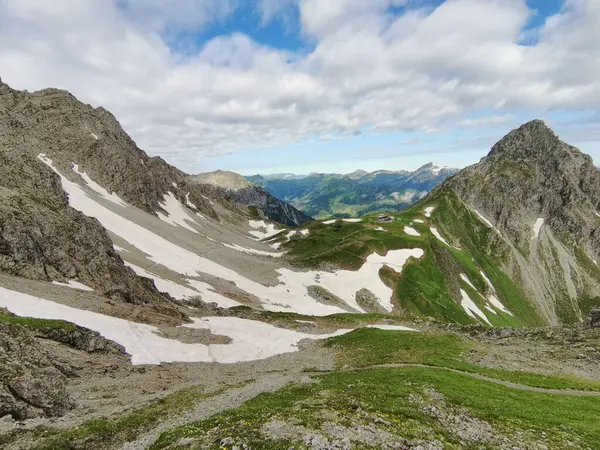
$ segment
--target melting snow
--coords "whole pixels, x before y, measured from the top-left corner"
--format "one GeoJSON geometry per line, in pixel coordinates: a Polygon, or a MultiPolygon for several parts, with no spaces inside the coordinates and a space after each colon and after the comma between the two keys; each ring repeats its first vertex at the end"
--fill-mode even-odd
{"type": "Polygon", "coordinates": [[[461,305],[467,314],[471,317],[476,318],[476,315],[491,326],[491,323],[486,316],[472,300],[465,291],[461,289],[460,291],[462,298],[461,305]]]}
{"type": "Polygon", "coordinates": [[[187,300],[187,299],[200,296],[200,292],[169,280],[164,279],[155,274],[149,272],[142,268],[125,261],[125,265],[133,269],[136,274],[140,276],[152,279],[157,289],[162,292],[166,292],[174,298],[180,300],[187,300]]]}
{"type": "Polygon", "coordinates": [[[496,308],[507,314],[513,316],[512,312],[509,311],[500,301],[494,294],[491,294],[488,299],[489,302],[496,308]]]}
{"type": "Polygon", "coordinates": [[[476,291],[478,292],[477,288],[473,285],[469,278],[463,273],[461,273],[460,276],[463,281],[464,281],[472,288],[476,291]]]}
{"type": "Polygon", "coordinates": [[[223,243],[224,246],[234,250],[249,254],[273,257],[282,257],[285,253],[276,253],[259,250],[254,249],[241,246],[237,244],[231,244],[223,243]]]}
{"type": "Polygon", "coordinates": [[[404,229],[404,233],[411,236],[421,236],[421,235],[418,231],[411,227],[405,226],[404,229]]]}
{"type": "Polygon", "coordinates": [[[426,222],[420,219],[414,219],[414,222],[417,223],[423,224],[426,222]]]}
{"type": "Polygon", "coordinates": [[[478,217],[483,222],[490,228],[495,228],[491,222],[480,213],[477,210],[473,209],[473,210],[478,217]]]}
{"type": "MultiPolygon", "coordinates": [[[[315,272],[296,272],[286,269],[277,269],[280,285],[268,287],[247,278],[232,270],[174,244],[143,227],[107,209],[86,195],[81,187],[61,176],[63,188],[69,195],[70,205],[87,215],[98,219],[104,227],[147,255],[151,261],[163,265],[180,274],[195,277],[201,272],[233,282],[238,288],[259,298],[266,309],[274,311],[291,311],[311,315],[324,315],[345,312],[342,308],[319,303],[307,294],[306,287],[319,284],[341,298],[358,311],[363,311],[355,302],[355,294],[358,289],[367,288],[377,296],[387,310],[391,310],[391,300],[392,290],[385,285],[379,277],[378,272],[383,265],[387,265],[399,272],[409,256],[420,257],[424,254],[422,249],[408,249],[391,251],[384,257],[374,254],[370,256],[359,271],[315,272]]],[[[251,221],[250,226],[268,228],[271,232],[279,233],[271,223],[268,227],[264,221],[251,221]]],[[[197,287],[189,280],[190,285],[197,287]]]]}
{"type": "Polygon", "coordinates": [[[195,233],[200,233],[192,227],[188,222],[193,222],[193,219],[188,214],[183,206],[177,199],[171,191],[164,195],[164,201],[158,204],[167,212],[167,216],[157,211],[157,216],[163,221],[175,226],[180,226],[195,233]]]}
{"type": "Polygon", "coordinates": [[[232,342],[228,344],[189,344],[160,336],[158,328],[150,325],[137,323],[89,311],[81,310],[0,287],[0,305],[17,315],[42,319],[64,320],[98,332],[108,339],[123,345],[135,365],[142,364],[159,364],[163,362],[209,362],[230,363],[256,360],[298,350],[298,342],[304,339],[320,339],[349,332],[350,330],[339,330],[335,333],[324,335],[316,335],[278,328],[272,325],[261,322],[231,317],[214,317],[195,319],[193,324],[185,324],[186,328],[207,329],[217,335],[224,335],[230,337],[232,342]]]}
{"type": "Polygon", "coordinates": [[[544,219],[542,218],[538,218],[534,224],[533,226],[533,230],[534,238],[538,238],[541,228],[544,223],[544,219]]]}
{"type": "Polygon", "coordinates": [[[431,227],[430,230],[433,235],[439,240],[448,246],[452,247],[458,250],[461,250],[457,247],[455,247],[449,244],[442,236],[437,229],[438,228],[431,227]]]}
{"type": "MultiPolygon", "coordinates": [[[[117,205],[127,207],[127,203],[122,200],[116,193],[110,193],[104,188],[95,182],[84,172],[80,172],[77,164],[73,164],[72,168],[74,172],[81,176],[86,183],[91,189],[102,197],[108,200],[117,205]]],[[[47,158],[44,158],[45,155],[39,155],[38,158],[48,165],[53,168],[52,161],[47,158]]]]}
{"type": "Polygon", "coordinates": [[[94,133],[91,133],[91,136],[96,140],[98,140],[98,136],[94,133]]]}
{"type": "Polygon", "coordinates": [[[399,325],[388,325],[382,324],[384,325],[370,325],[366,327],[369,328],[373,328],[382,330],[393,331],[402,331],[419,332],[419,330],[414,329],[407,327],[399,325]]]}
{"type": "Polygon", "coordinates": [[[192,208],[197,210],[198,209],[195,204],[192,203],[189,199],[190,192],[189,194],[189,191],[186,195],[185,200],[186,198],[186,205],[192,208]]]}
{"type": "Polygon", "coordinates": [[[322,222],[323,224],[328,225],[335,223],[337,220],[341,220],[345,222],[352,223],[357,223],[362,221],[362,219],[358,218],[350,218],[348,219],[332,219],[325,221],[322,222]]]}
{"type": "Polygon", "coordinates": [[[310,234],[310,230],[308,229],[304,229],[300,231],[300,235],[301,234],[305,236],[308,236],[310,234]]]}
{"type": "Polygon", "coordinates": [[[388,231],[382,227],[378,227],[373,230],[377,231],[381,231],[386,232],[388,231]]]}
{"type": "Polygon", "coordinates": [[[95,290],[81,283],[74,280],[70,280],[66,283],[63,283],[55,281],[52,282],[52,284],[68,287],[79,290],[87,291],[91,291],[95,290]]]}
{"type": "Polygon", "coordinates": [[[116,251],[123,252],[127,252],[128,250],[118,246],[114,244],[113,243],[113,247],[116,251]]]}
{"type": "MultiPolygon", "coordinates": [[[[494,294],[489,294],[488,300],[494,307],[503,312],[512,316],[514,315],[509,311],[494,294]]],[[[492,291],[492,292],[496,292],[495,288],[489,279],[483,271],[480,271],[481,275],[492,291]]]]}
{"type": "Polygon", "coordinates": [[[273,223],[268,224],[263,220],[258,221],[250,220],[249,224],[252,228],[259,229],[264,229],[267,231],[261,231],[253,230],[248,233],[260,240],[266,239],[275,235],[281,232],[282,230],[277,229],[273,223]]]}
{"type": "Polygon", "coordinates": [[[173,182],[172,181],[172,185],[174,188],[178,188],[178,187],[177,183],[173,182]]]}
{"type": "Polygon", "coordinates": [[[185,281],[200,293],[204,302],[209,303],[216,303],[220,307],[225,308],[229,308],[242,305],[238,302],[215,292],[213,288],[210,284],[196,280],[188,279],[185,281]]]}
{"type": "Polygon", "coordinates": [[[430,206],[430,207],[425,208],[424,213],[426,217],[430,218],[433,211],[434,211],[435,207],[430,206]]]}

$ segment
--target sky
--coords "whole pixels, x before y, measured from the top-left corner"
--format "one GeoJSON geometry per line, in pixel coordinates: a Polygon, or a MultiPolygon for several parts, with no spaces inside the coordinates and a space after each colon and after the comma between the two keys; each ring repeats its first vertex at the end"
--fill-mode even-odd
{"type": "Polygon", "coordinates": [[[0,78],[14,88],[35,91],[49,86],[68,90],[84,102],[109,109],[141,148],[191,174],[221,169],[247,174],[289,172],[298,173],[388,169],[413,169],[430,161],[459,168],[477,162],[505,133],[532,119],[543,118],[562,139],[590,154],[600,163],[600,0],[50,0],[0,0],[0,78]]]}

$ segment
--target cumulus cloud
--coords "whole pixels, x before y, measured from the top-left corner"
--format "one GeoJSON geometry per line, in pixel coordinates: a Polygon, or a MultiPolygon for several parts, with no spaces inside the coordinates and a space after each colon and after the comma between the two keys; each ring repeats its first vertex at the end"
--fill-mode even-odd
{"type": "Polygon", "coordinates": [[[190,171],[201,170],[196,161],[199,157],[326,136],[348,135],[370,127],[379,130],[435,130],[453,123],[469,126],[507,122],[513,109],[597,109],[600,104],[600,26],[600,3],[594,0],[568,0],[565,8],[534,32],[536,45],[522,45],[523,35],[532,14],[523,0],[448,0],[437,8],[413,6],[423,3],[394,0],[288,0],[281,2],[262,0],[258,5],[264,24],[280,14],[283,7],[297,8],[302,35],[312,43],[310,52],[296,53],[269,48],[240,33],[218,37],[182,52],[170,42],[165,32],[193,32],[230,16],[238,4],[233,0],[85,0],[0,0],[0,77],[15,88],[33,90],[51,86],[67,89],[84,101],[111,109],[141,147],[190,171]],[[392,6],[407,6],[403,15],[390,14],[392,6]],[[481,118],[481,111],[497,111],[489,118],[481,118]]]}

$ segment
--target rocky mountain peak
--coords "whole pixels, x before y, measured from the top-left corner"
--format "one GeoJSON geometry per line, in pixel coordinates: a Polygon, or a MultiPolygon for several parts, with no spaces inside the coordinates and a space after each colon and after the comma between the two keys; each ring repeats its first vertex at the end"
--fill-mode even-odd
{"type": "Polygon", "coordinates": [[[560,146],[561,142],[558,137],[550,127],[541,119],[537,119],[526,123],[509,133],[496,144],[494,146],[487,157],[500,157],[506,155],[517,158],[533,158],[545,157],[558,146],[560,146]]]}

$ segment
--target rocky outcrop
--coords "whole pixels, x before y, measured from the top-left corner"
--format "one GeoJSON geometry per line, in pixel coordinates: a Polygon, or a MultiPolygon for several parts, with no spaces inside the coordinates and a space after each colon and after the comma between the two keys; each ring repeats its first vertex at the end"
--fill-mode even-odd
{"type": "Polygon", "coordinates": [[[23,326],[0,323],[0,417],[9,415],[18,420],[44,416],[60,416],[73,406],[66,390],[66,378],[52,357],[42,350],[36,341],[33,334],[23,326]]]}
{"type": "Polygon", "coordinates": [[[600,328],[600,309],[594,309],[590,311],[590,312],[588,320],[589,321],[589,325],[594,328],[600,328]]]}

